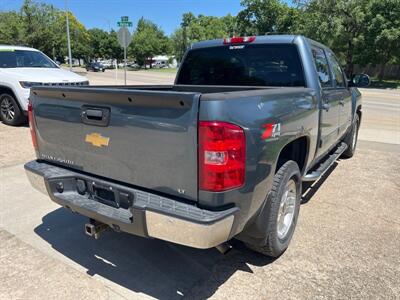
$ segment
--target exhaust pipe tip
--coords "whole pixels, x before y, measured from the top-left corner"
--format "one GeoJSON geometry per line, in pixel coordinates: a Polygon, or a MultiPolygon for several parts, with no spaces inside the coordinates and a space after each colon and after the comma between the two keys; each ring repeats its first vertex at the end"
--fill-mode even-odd
{"type": "Polygon", "coordinates": [[[229,243],[225,242],[226,243],[223,243],[215,247],[221,254],[226,255],[232,248],[232,247],[229,243]]]}

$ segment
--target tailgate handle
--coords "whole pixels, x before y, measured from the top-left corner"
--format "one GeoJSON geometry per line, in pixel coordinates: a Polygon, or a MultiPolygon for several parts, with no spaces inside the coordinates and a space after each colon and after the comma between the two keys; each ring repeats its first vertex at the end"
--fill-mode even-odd
{"type": "Polygon", "coordinates": [[[105,108],[91,107],[83,106],[82,108],[81,115],[81,119],[83,123],[90,125],[104,126],[108,126],[110,117],[110,110],[109,108],[105,108]]]}

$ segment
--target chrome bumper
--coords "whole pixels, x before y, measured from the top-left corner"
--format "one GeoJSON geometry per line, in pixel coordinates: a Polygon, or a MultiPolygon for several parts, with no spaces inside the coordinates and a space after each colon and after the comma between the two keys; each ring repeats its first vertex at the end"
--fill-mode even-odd
{"type": "MultiPolygon", "coordinates": [[[[47,171],[44,163],[32,162],[25,166],[27,176],[32,186],[39,191],[49,196],[55,202],[75,212],[106,224],[113,228],[117,226],[122,231],[147,237],[155,238],[200,249],[212,248],[231,239],[231,233],[237,208],[221,212],[216,212],[204,210],[192,205],[185,204],[174,200],[150,194],[139,190],[131,189],[135,196],[132,207],[128,210],[109,206],[77,193],[72,198],[70,192],[68,197],[63,198],[62,194],[57,194],[52,186],[54,180],[59,181],[62,168],[49,165],[47,171]],[[50,179],[51,175],[55,175],[55,179],[50,179]],[[31,170],[37,166],[37,170],[31,170]]],[[[65,177],[70,179],[75,175],[81,179],[84,175],[65,170],[65,177]]]]}
{"type": "Polygon", "coordinates": [[[156,238],[196,248],[205,249],[214,247],[228,240],[232,227],[234,219],[233,215],[212,224],[202,224],[191,222],[146,210],[146,220],[147,230],[150,237],[156,238]]]}
{"type": "Polygon", "coordinates": [[[26,169],[26,174],[29,181],[32,186],[33,187],[37,190],[41,192],[46,195],[48,195],[47,189],[46,186],[44,179],[44,177],[26,169]]]}

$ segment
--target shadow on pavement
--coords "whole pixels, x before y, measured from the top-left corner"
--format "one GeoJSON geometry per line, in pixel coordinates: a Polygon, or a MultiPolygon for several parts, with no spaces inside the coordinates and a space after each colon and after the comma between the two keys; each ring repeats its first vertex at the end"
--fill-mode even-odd
{"type": "MultiPolygon", "coordinates": [[[[186,296],[190,298],[203,299],[212,296],[218,288],[238,270],[252,272],[248,265],[263,266],[272,263],[274,259],[265,257],[249,250],[240,242],[232,240],[233,248],[227,255],[222,255],[216,249],[199,250],[153,239],[147,239],[126,234],[106,231],[98,241],[87,236],[84,232],[84,225],[88,218],[71,213],[62,207],[48,214],[42,219],[43,223],[34,229],[35,233],[52,245],[54,249],[86,269],[88,274],[92,276],[97,274],[117,284],[135,292],[161,299],[178,299],[186,296]]],[[[337,166],[336,162],[316,183],[304,183],[303,190],[302,204],[309,202],[321,186],[337,166]]]]}
{"type": "Polygon", "coordinates": [[[302,189],[303,193],[301,201],[301,204],[305,204],[309,202],[318,190],[323,184],[329,176],[336,168],[338,166],[338,162],[336,161],[324,174],[321,178],[314,182],[303,182],[303,186],[302,189]]]}
{"type": "Polygon", "coordinates": [[[84,232],[84,224],[88,222],[86,218],[72,213],[62,207],[44,216],[42,224],[35,228],[34,232],[49,243],[54,249],[86,269],[88,274],[92,276],[96,274],[137,293],[142,293],[160,299],[179,299],[183,296],[199,298],[207,298],[214,294],[218,287],[222,284],[238,270],[252,272],[247,264],[262,266],[270,264],[273,260],[246,249],[240,242],[234,241],[234,248],[226,255],[222,255],[216,249],[199,250],[153,239],[147,239],[126,234],[107,231],[98,241],[88,237],[84,232]]]}

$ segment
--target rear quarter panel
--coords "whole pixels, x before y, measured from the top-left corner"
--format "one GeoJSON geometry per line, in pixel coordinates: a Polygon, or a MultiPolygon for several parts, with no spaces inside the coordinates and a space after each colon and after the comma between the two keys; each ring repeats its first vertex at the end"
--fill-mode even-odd
{"type": "Polygon", "coordinates": [[[309,144],[309,149],[315,149],[317,140],[319,115],[317,98],[313,89],[303,88],[277,88],[252,91],[213,94],[203,95],[200,102],[199,120],[210,121],[215,120],[229,122],[240,126],[244,129],[246,137],[246,175],[245,184],[242,188],[220,193],[214,193],[203,191],[199,191],[199,205],[206,207],[214,207],[232,204],[239,207],[241,212],[235,223],[237,227],[233,229],[232,234],[240,232],[250,218],[254,216],[263,203],[272,185],[277,159],[283,147],[292,141],[303,136],[307,137],[309,144]],[[265,124],[274,124],[279,126],[280,130],[275,130],[275,135],[264,139],[265,124]]]}

